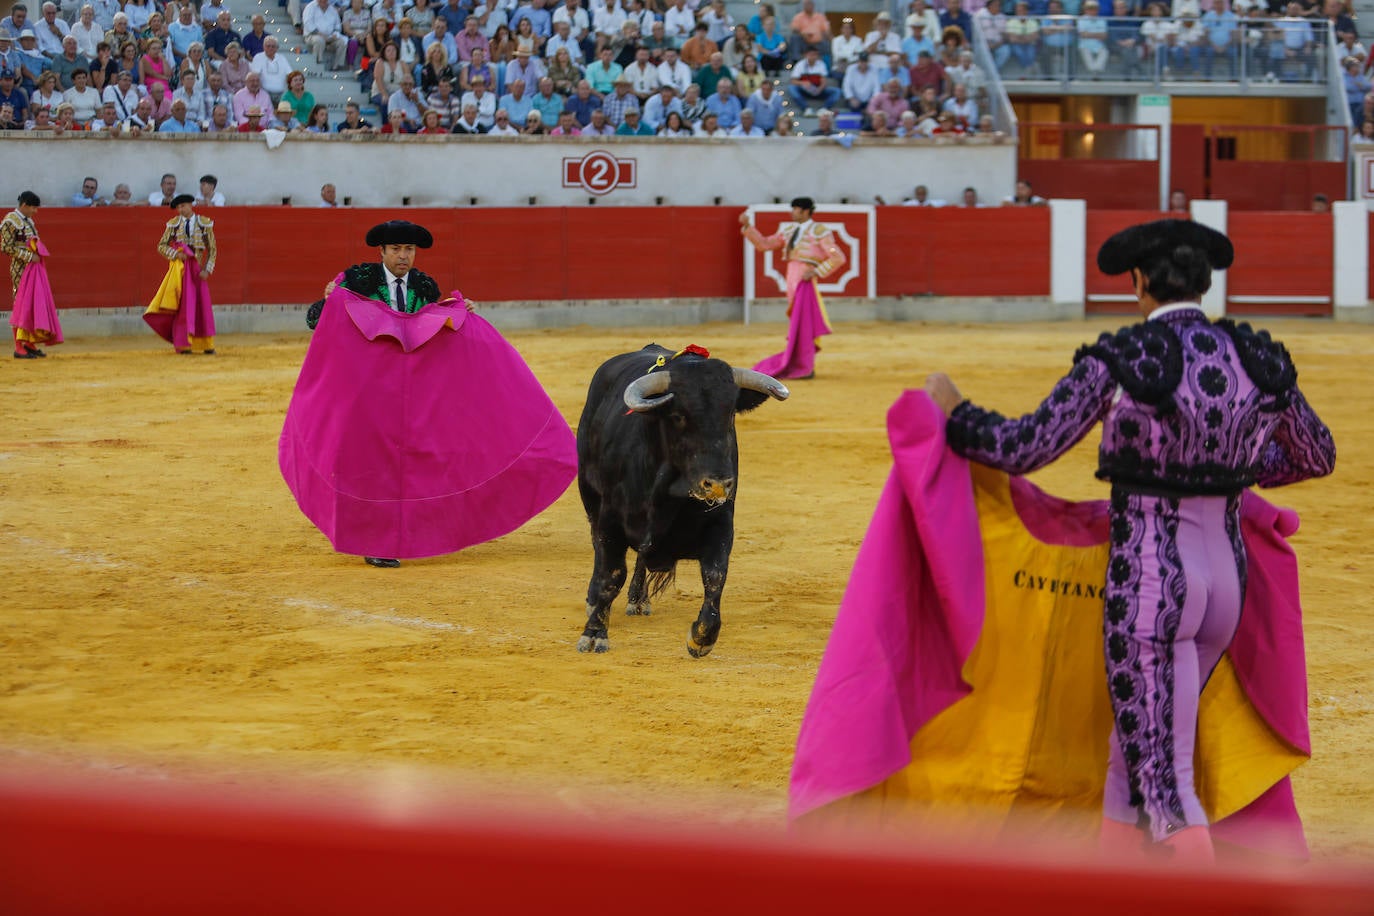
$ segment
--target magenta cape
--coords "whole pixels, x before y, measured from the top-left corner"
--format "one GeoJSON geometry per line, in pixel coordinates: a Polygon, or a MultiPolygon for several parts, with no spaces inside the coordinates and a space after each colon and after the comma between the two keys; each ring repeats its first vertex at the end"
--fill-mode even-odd
{"type": "Polygon", "coordinates": [[[812,375],[815,367],[816,339],[831,333],[819,299],[814,281],[800,281],[791,304],[788,339],[784,352],[768,357],[754,366],[755,370],[775,378],[802,378],[812,375]]]}
{"type": "MultiPolygon", "coordinates": [[[[906,392],[888,412],[888,427],[894,465],[855,563],[800,729],[790,784],[790,816],[794,818],[877,785],[911,763],[911,740],[928,721],[970,692],[961,672],[980,635],[984,614],[984,558],[968,462],[945,447],[945,416],[923,392],[906,392]]],[[[1252,706],[1278,737],[1303,754],[1310,754],[1305,668],[1296,558],[1285,539],[1297,529],[1297,516],[1247,491],[1243,501],[1243,534],[1249,557],[1249,580],[1239,629],[1228,652],[1239,681],[1252,706]]],[[[1016,510],[1029,531],[1043,542],[1084,546],[1107,541],[1107,502],[1072,503],[1052,497],[1019,477],[1009,480],[1016,510]]],[[[1306,848],[1288,777],[1283,778],[1247,807],[1213,825],[1214,836],[1241,845],[1262,845],[1274,852],[1304,857],[1306,848]]]]}
{"type": "MultiPolygon", "coordinates": [[[[44,344],[58,344],[63,342],[62,332],[44,261],[36,260],[27,264],[22,273],[15,294],[10,320],[10,327],[36,333],[44,344]]],[[[48,258],[48,251],[40,239],[37,243],[36,252],[41,258],[48,258]]]]}
{"type": "Polygon", "coordinates": [[[182,279],[180,308],[173,312],[146,312],[143,317],[146,323],[161,337],[180,351],[190,348],[190,337],[213,338],[216,333],[212,302],[207,281],[201,273],[199,263],[192,250],[181,244],[174,246],[187,255],[183,262],[184,272],[182,279]]]}
{"type": "Polygon", "coordinates": [[[362,298],[339,284],[329,298],[308,349],[288,411],[279,446],[279,467],[300,508],[341,553],[394,558],[417,558],[446,554],[511,532],[549,506],[566,490],[576,473],[575,441],[568,425],[513,347],[486,321],[467,312],[464,303],[428,305],[412,315],[395,312],[382,303],[362,298]]]}

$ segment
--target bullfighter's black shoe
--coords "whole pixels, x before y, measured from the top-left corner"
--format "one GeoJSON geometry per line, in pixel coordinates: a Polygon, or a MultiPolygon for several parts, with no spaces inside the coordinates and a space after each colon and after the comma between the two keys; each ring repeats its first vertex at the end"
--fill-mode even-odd
{"type": "Polygon", "coordinates": [[[47,356],[46,352],[35,347],[26,345],[26,349],[31,357],[42,358],[46,358],[47,356]]]}
{"type": "Polygon", "coordinates": [[[368,565],[380,568],[397,568],[401,565],[398,559],[371,557],[364,558],[368,565]]]}
{"type": "Polygon", "coordinates": [[[36,354],[27,350],[21,351],[16,350],[13,354],[13,359],[33,359],[38,358],[36,354]]]}
{"type": "Polygon", "coordinates": [[[216,351],[214,348],[210,348],[203,351],[203,355],[214,355],[216,351]]]}

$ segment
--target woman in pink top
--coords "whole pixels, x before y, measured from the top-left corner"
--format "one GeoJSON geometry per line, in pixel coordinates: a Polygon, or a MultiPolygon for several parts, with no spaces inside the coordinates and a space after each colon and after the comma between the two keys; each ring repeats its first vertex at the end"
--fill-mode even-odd
{"type": "Polygon", "coordinates": [[[171,68],[169,61],[162,54],[163,43],[157,39],[150,39],[147,49],[139,63],[140,71],[140,82],[150,90],[153,85],[160,83],[166,92],[171,93],[171,88],[169,80],[171,68]]]}

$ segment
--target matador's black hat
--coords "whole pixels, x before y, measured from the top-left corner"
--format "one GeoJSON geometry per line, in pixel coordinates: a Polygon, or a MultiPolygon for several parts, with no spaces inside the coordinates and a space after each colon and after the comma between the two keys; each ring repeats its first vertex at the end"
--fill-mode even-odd
{"type": "Polygon", "coordinates": [[[1102,273],[1109,275],[1122,274],[1169,255],[1179,246],[1188,246],[1204,252],[1212,270],[1224,270],[1232,265],[1234,258],[1234,248],[1225,234],[1191,220],[1164,219],[1127,228],[1115,234],[1102,244],[1097,255],[1097,264],[1102,273]]]}
{"type": "Polygon", "coordinates": [[[176,209],[180,204],[185,203],[194,204],[195,200],[194,196],[188,193],[185,193],[174,196],[168,205],[172,209],[176,209]]]}
{"type": "Polygon", "coordinates": [[[816,208],[814,200],[809,197],[797,197],[790,202],[790,206],[795,207],[809,211],[814,211],[816,208]]]}
{"type": "Polygon", "coordinates": [[[368,231],[365,240],[366,246],[373,247],[412,244],[418,248],[427,249],[433,246],[433,235],[422,226],[404,220],[393,220],[376,225],[368,231]]]}

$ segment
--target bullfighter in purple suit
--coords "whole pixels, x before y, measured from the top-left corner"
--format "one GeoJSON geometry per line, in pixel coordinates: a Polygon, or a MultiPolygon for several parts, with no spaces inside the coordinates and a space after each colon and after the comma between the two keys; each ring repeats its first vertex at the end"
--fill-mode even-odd
{"type": "Polygon", "coordinates": [[[959,455],[1016,474],[1027,474],[1064,454],[1100,421],[1104,423],[1097,476],[1111,482],[1111,544],[1104,598],[1104,650],[1115,723],[1104,798],[1103,846],[1128,855],[1150,842],[1167,844],[1189,860],[1207,862],[1214,858],[1209,828],[1194,786],[1193,755],[1200,692],[1237,628],[1246,579],[1246,555],[1239,534],[1239,495],[1248,486],[1275,487],[1331,473],[1336,453],[1331,434],[1302,396],[1293,364],[1283,345],[1245,324],[1207,320],[1198,302],[1210,287],[1212,269],[1227,269],[1235,255],[1227,236],[1189,220],[1162,220],[1129,228],[1109,238],[1098,252],[1098,267],[1110,276],[1129,272],[1145,320],[1079,349],[1072,369],[1034,412],[1012,420],[964,401],[946,375],[929,377],[926,391],[948,412],[947,441],[959,455]]]}

